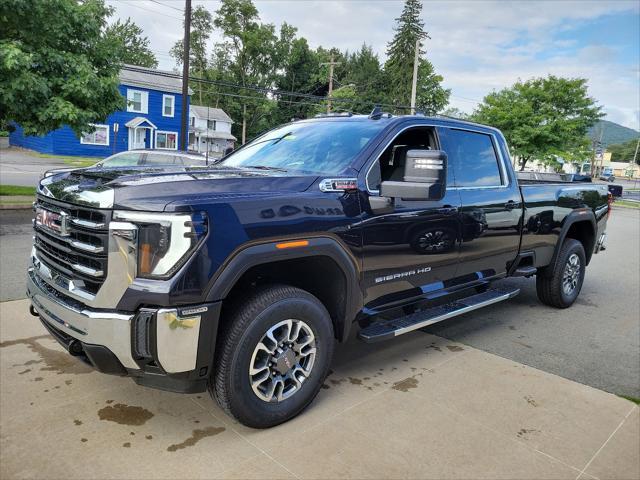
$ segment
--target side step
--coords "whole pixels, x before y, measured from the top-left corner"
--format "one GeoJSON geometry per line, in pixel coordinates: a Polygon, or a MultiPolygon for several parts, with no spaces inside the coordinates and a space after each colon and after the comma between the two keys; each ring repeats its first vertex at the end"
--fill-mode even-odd
{"type": "Polygon", "coordinates": [[[442,305],[423,310],[406,316],[394,319],[375,322],[360,331],[358,337],[368,343],[376,342],[389,339],[433,324],[483,307],[515,297],[521,291],[517,289],[506,289],[494,288],[483,292],[442,305]]]}
{"type": "Polygon", "coordinates": [[[511,276],[516,277],[520,276],[521,277],[529,277],[537,273],[537,268],[532,266],[523,266],[514,270],[511,274],[511,276]]]}

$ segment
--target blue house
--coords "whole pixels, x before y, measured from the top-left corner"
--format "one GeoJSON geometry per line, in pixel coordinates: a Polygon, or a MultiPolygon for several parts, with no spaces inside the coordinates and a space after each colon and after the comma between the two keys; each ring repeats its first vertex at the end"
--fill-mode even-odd
{"type": "Polygon", "coordinates": [[[179,78],[162,75],[161,71],[141,67],[124,65],[120,73],[119,91],[127,100],[127,107],[108,116],[105,123],[94,124],[95,130],[78,138],[70,127],[64,126],[43,136],[25,136],[19,125],[15,125],[15,131],[10,133],[10,145],[31,149],[43,153],[97,157],[105,157],[117,152],[142,148],[152,148],[174,150],[179,149],[181,112],[184,105],[189,109],[189,98],[184,102],[181,94],[182,82],[179,78]]]}

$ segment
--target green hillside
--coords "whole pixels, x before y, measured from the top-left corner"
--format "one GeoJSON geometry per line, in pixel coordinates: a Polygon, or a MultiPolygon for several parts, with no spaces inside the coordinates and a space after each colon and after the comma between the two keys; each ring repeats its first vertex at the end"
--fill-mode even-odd
{"type": "Polygon", "coordinates": [[[625,143],[640,136],[640,132],[613,122],[605,120],[599,120],[589,131],[589,137],[593,140],[599,140],[602,134],[602,144],[605,149],[609,145],[625,143]]]}

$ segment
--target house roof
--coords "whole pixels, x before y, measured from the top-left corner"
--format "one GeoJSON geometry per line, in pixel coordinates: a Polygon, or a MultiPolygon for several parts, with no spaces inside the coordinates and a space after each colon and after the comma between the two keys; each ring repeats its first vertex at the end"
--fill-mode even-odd
{"type": "Polygon", "coordinates": [[[221,121],[233,123],[233,121],[222,109],[218,108],[203,106],[196,105],[190,104],[190,112],[196,116],[201,119],[205,119],[221,121]]]}
{"type": "Polygon", "coordinates": [[[157,127],[150,121],[147,118],[138,116],[127,122],[125,125],[128,128],[133,128],[138,127],[147,122],[147,126],[152,127],[150,128],[156,129],[157,127]]]}
{"type": "MultiPolygon", "coordinates": [[[[182,79],[176,76],[174,72],[165,71],[149,68],[124,64],[119,75],[120,83],[125,85],[146,88],[155,90],[175,93],[179,94],[182,93],[182,79]]],[[[190,95],[194,92],[189,88],[190,95]]]]}

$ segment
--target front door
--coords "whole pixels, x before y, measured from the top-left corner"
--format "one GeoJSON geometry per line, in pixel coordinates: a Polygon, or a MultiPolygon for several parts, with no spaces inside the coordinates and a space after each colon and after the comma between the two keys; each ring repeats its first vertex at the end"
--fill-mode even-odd
{"type": "Polygon", "coordinates": [[[365,297],[365,307],[374,313],[380,307],[386,307],[405,302],[442,289],[446,286],[446,281],[455,278],[461,235],[461,227],[458,214],[460,199],[458,190],[447,191],[443,199],[436,201],[416,201],[396,199],[393,211],[384,214],[372,212],[369,197],[380,195],[377,191],[380,181],[389,180],[402,181],[403,177],[406,152],[412,148],[439,149],[439,143],[433,127],[413,127],[398,134],[379,157],[368,172],[367,181],[369,192],[363,207],[364,212],[361,227],[363,247],[363,289],[365,297]]]}
{"type": "Polygon", "coordinates": [[[151,148],[150,141],[150,129],[145,128],[136,127],[138,128],[129,128],[129,150],[151,148]]]}
{"type": "Polygon", "coordinates": [[[462,239],[457,276],[462,280],[472,281],[504,274],[508,268],[508,264],[514,260],[519,250],[522,203],[519,189],[515,181],[509,179],[504,163],[507,153],[502,154],[493,134],[485,132],[452,128],[439,128],[439,134],[443,147],[448,156],[448,165],[454,176],[454,186],[460,193],[461,206],[460,217],[462,228],[462,239]]]}

